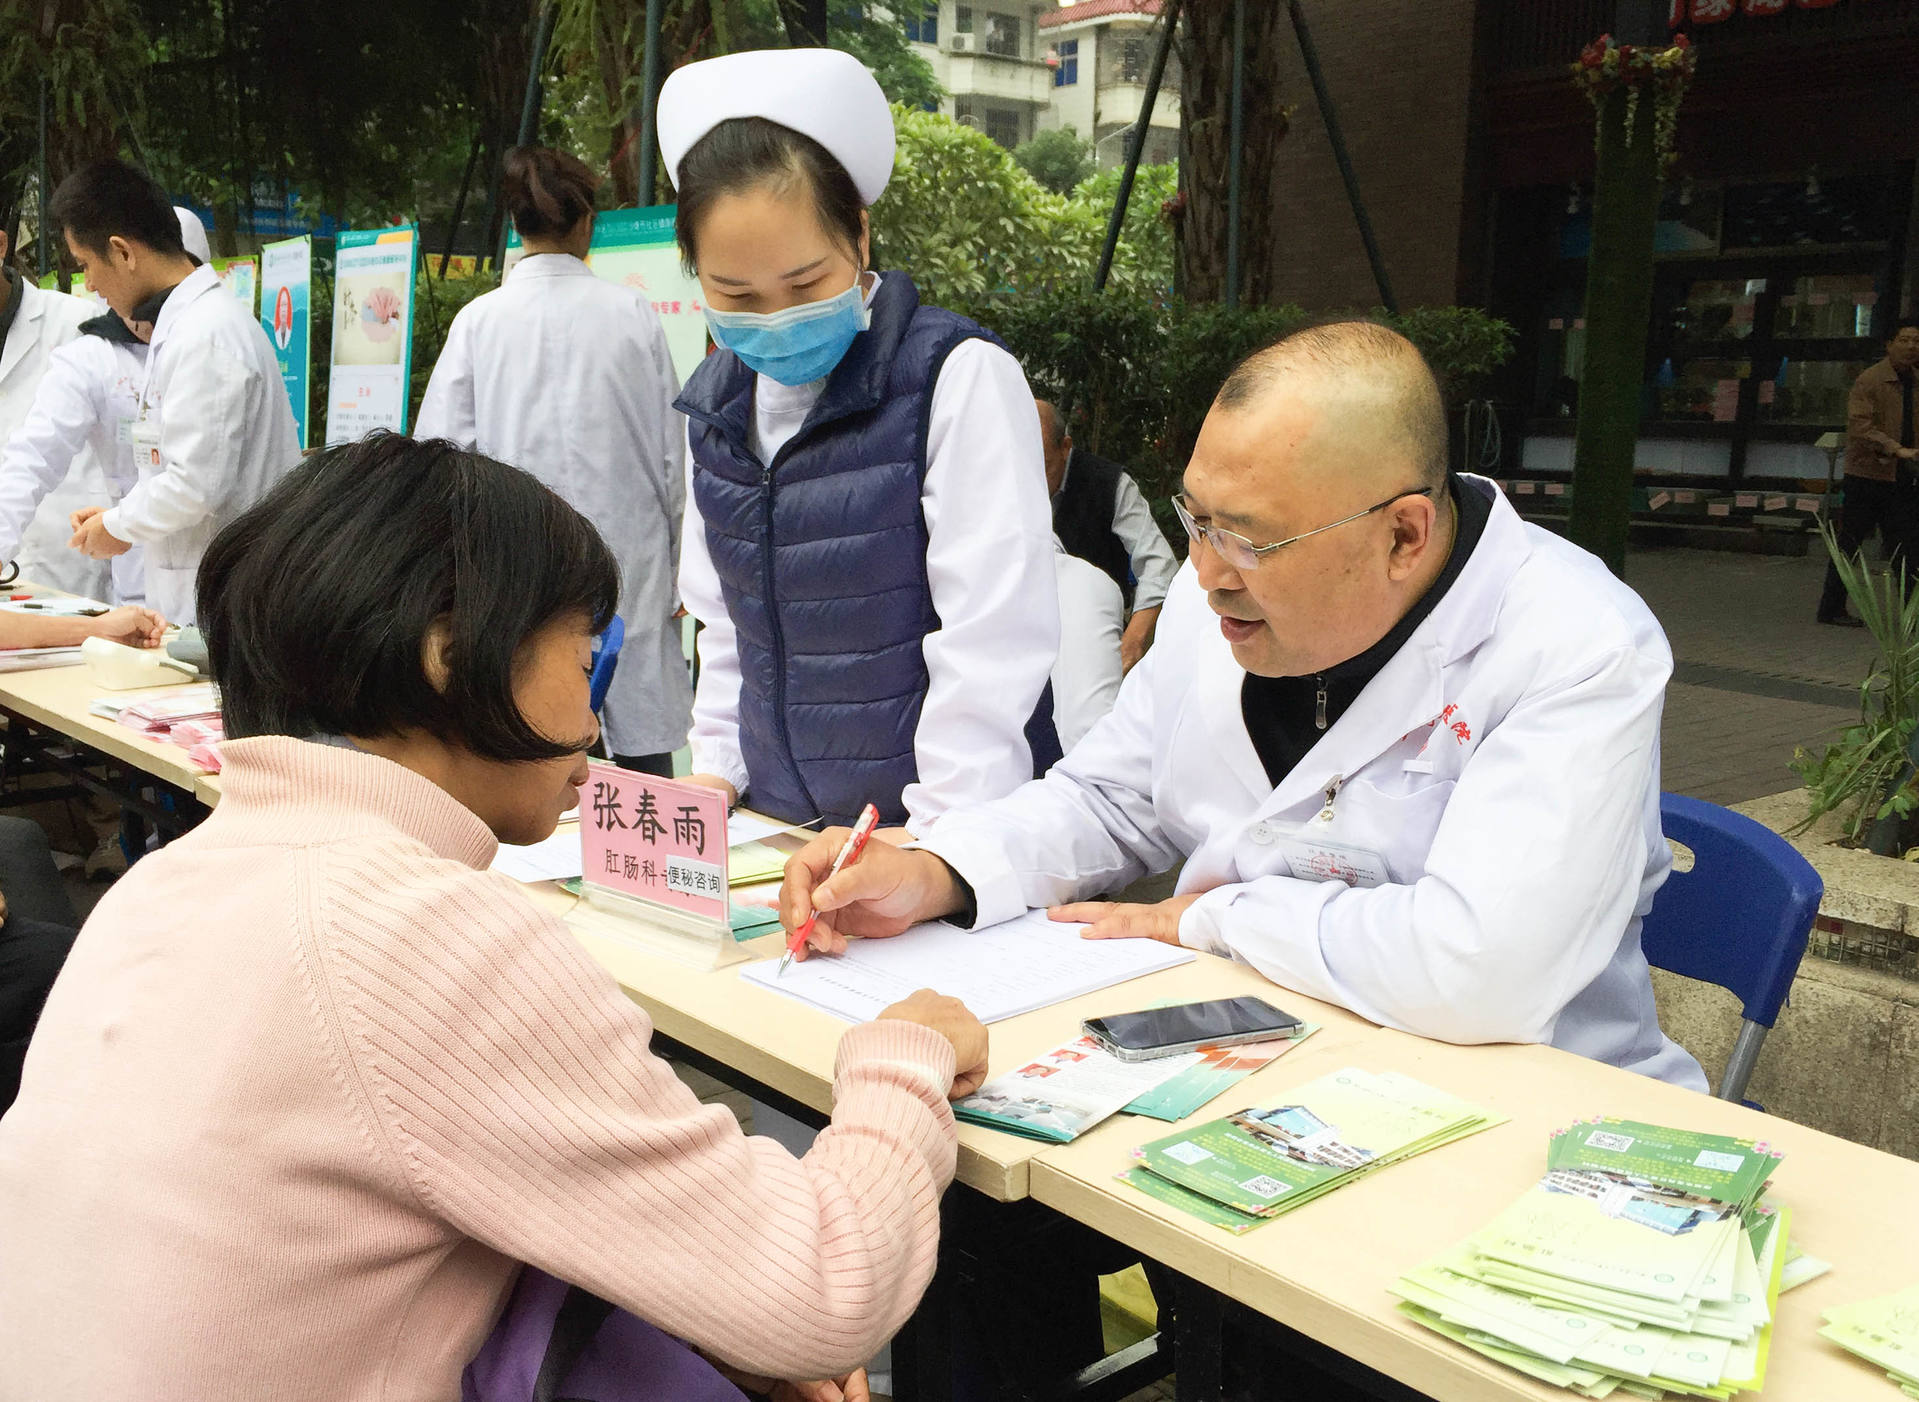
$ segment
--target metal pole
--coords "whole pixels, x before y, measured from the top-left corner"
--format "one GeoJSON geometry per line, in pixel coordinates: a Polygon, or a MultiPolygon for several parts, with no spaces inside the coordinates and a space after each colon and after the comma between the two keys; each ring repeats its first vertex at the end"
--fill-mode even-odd
{"type": "MultiPolygon", "coordinates": [[[[517,141],[522,146],[532,143],[536,135],[542,97],[540,78],[545,53],[553,26],[555,7],[549,4],[541,7],[530,63],[517,141]]],[[[507,221],[503,220],[495,253],[495,268],[502,267],[504,258],[507,221]]]]}
{"type": "Polygon", "coordinates": [[[455,205],[452,212],[445,246],[439,263],[438,278],[444,280],[449,260],[453,253],[479,152],[482,138],[480,129],[477,124],[455,205]]]}
{"type": "Polygon", "coordinates": [[[641,140],[636,195],[639,206],[653,205],[657,178],[658,143],[656,127],[663,0],[646,0],[642,85],[641,140]]]}
{"type": "Polygon", "coordinates": [[[1241,279],[1241,244],[1244,117],[1245,0],[1233,0],[1233,43],[1229,118],[1228,213],[1226,275],[1223,304],[1235,308],[1239,302],[1241,279]]]}
{"type": "Polygon", "coordinates": [[[47,213],[50,199],[48,147],[49,139],[49,80],[43,77],[40,84],[38,111],[38,228],[36,238],[38,254],[39,275],[43,280],[52,269],[52,251],[49,222],[47,213]]]}
{"type": "Polygon", "coordinates": [[[1397,314],[1397,304],[1346,147],[1334,104],[1323,74],[1300,1],[1288,0],[1288,10],[1300,47],[1302,56],[1368,259],[1382,307],[1390,314],[1397,314]]]}
{"type": "Polygon", "coordinates": [[[1126,160],[1094,279],[1094,291],[1102,291],[1108,279],[1139,164],[1161,80],[1172,45],[1182,0],[1166,0],[1162,13],[1164,27],[1150,67],[1141,106],[1128,143],[1126,160]]]}

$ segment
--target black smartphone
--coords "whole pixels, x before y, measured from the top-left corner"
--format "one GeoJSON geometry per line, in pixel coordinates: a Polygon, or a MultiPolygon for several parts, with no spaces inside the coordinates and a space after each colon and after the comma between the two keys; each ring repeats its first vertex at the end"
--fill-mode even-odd
{"type": "Polygon", "coordinates": [[[1299,1019],[1258,998],[1240,997],[1187,1004],[1084,1020],[1082,1029],[1105,1049],[1123,1061],[1141,1061],[1192,1051],[1203,1046],[1226,1046],[1294,1035],[1303,1025],[1299,1019]]]}

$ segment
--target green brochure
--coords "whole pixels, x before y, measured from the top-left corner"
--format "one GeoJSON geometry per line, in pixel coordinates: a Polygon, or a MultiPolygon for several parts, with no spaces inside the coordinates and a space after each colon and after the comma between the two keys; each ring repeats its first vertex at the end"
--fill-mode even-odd
{"type": "Polygon", "coordinates": [[[1919,1284],[1897,1293],[1850,1305],[1836,1307],[1823,1313],[1827,1325],[1819,1331],[1819,1335],[1887,1372],[1889,1377],[1903,1388],[1919,1388],[1919,1284]]]}
{"type": "Polygon", "coordinates": [[[1220,1094],[1296,1046],[1319,1029],[1317,1024],[1304,1024],[1293,1037],[1229,1047],[1201,1048],[1201,1060],[1169,1081],[1125,1106],[1123,1112],[1174,1122],[1187,1118],[1220,1094]]]}

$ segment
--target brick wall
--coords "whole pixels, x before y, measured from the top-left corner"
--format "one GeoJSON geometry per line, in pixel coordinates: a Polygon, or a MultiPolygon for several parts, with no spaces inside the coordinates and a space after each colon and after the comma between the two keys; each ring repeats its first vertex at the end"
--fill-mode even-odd
{"type": "MultiPolygon", "coordinates": [[[[1394,290],[1402,307],[1455,302],[1462,296],[1462,229],[1472,222],[1465,216],[1476,0],[1306,0],[1306,14],[1394,290]]],[[[1315,310],[1374,306],[1379,298],[1290,23],[1281,22],[1281,100],[1298,108],[1277,161],[1273,194],[1276,205],[1275,296],[1315,310]]]]}

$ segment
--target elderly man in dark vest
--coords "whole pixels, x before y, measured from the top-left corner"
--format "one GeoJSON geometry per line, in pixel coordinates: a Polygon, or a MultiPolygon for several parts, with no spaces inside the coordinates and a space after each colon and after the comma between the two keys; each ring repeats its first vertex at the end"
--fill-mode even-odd
{"type": "Polygon", "coordinates": [[[1118,583],[1130,612],[1121,645],[1122,667],[1130,671],[1150,645],[1162,602],[1179,565],[1137,485],[1121,465],[1075,447],[1062,417],[1052,403],[1037,399],[1042,431],[1049,493],[1052,499],[1054,530],[1068,552],[1099,567],[1118,583]]]}

